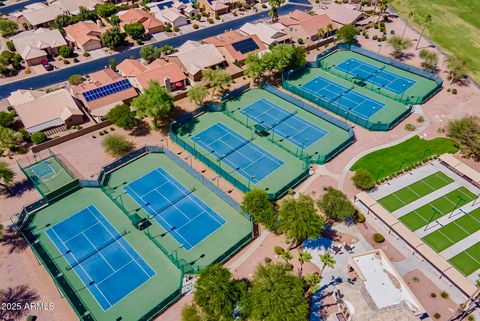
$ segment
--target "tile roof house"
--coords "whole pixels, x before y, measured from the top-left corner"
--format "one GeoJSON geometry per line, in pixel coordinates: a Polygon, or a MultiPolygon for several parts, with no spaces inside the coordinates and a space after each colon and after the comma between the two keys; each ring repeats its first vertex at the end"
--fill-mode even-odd
{"type": "Polygon", "coordinates": [[[236,31],[227,31],[222,34],[204,39],[201,42],[215,45],[220,50],[229,64],[238,63],[243,63],[247,57],[248,54],[268,50],[267,46],[261,41],[257,35],[246,35],[236,31]]]}
{"type": "Polygon", "coordinates": [[[251,23],[247,23],[243,25],[240,29],[240,31],[246,34],[251,35],[256,35],[261,41],[267,45],[275,44],[280,43],[290,43],[292,36],[283,31],[284,27],[282,24],[278,23],[270,24],[260,22],[255,24],[251,23]]]}
{"type": "Polygon", "coordinates": [[[181,12],[174,8],[166,8],[162,10],[161,10],[156,13],[156,18],[161,21],[166,25],[169,25],[175,27],[179,27],[188,24],[188,20],[186,16],[181,13],[181,12]]]}
{"type": "Polygon", "coordinates": [[[60,127],[68,128],[85,122],[86,118],[80,109],[76,101],[65,88],[47,93],[42,91],[22,90],[18,90],[12,93],[8,98],[9,103],[14,107],[16,112],[24,125],[26,130],[30,133],[47,130],[60,127]]]}
{"type": "Polygon", "coordinates": [[[82,21],[75,24],[68,26],[64,28],[67,40],[83,52],[86,52],[97,49],[102,48],[101,36],[104,34],[107,29],[106,28],[102,28],[92,21],[82,21]]]}
{"type": "Polygon", "coordinates": [[[300,39],[307,40],[314,42],[323,38],[327,38],[333,35],[339,27],[339,24],[335,22],[328,16],[324,14],[322,15],[312,15],[300,10],[296,10],[288,14],[290,15],[280,17],[279,21],[285,28],[285,32],[289,33],[296,40],[300,39]],[[324,33],[323,37],[319,37],[319,30],[322,29],[324,33]],[[332,30],[331,32],[327,32],[329,26],[331,26],[332,30]]]}
{"type": "Polygon", "coordinates": [[[364,14],[360,11],[348,6],[335,3],[330,3],[317,10],[317,14],[325,14],[329,16],[332,20],[338,23],[343,25],[348,24],[354,24],[358,21],[363,18],[364,14]]]}
{"type": "Polygon", "coordinates": [[[40,64],[49,55],[57,55],[61,46],[67,45],[67,43],[58,29],[52,30],[41,28],[36,30],[30,30],[22,32],[10,38],[12,40],[17,52],[22,56],[28,66],[40,64]]]}
{"type": "Polygon", "coordinates": [[[225,65],[225,59],[219,50],[212,44],[204,44],[194,41],[188,41],[179,47],[177,52],[170,55],[168,60],[179,64],[184,72],[185,72],[192,83],[201,80],[202,74],[202,69],[220,67],[225,65]]]}
{"type": "Polygon", "coordinates": [[[222,15],[228,13],[232,9],[234,5],[239,0],[199,0],[199,4],[201,8],[212,14],[216,16],[222,15]]]}
{"type": "Polygon", "coordinates": [[[31,6],[17,14],[18,23],[22,24],[26,23],[29,27],[38,28],[42,27],[47,28],[51,26],[55,19],[58,15],[67,13],[66,11],[57,6],[48,6],[44,5],[42,6],[31,6]]]}
{"type": "Polygon", "coordinates": [[[133,59],[124,59],[117,67],[121,75],[127,77],[133,85],[143,92],[149,85],[151,81],[156,81],[170,92],[174,92],[185,87],[187,78],[179,65],[173,62],[168,62],[162,59],[157,59],[148,65],[144,65],[137,60],[133,59]]]}
{"type": "Polygon", "coordinates": [[[142,9],[138,8],[133,8],[135,9],[130,9],[126,11],[117,13],[120,20],[120,26],[123,30],[124,25],[131,24],[137,22],[143,25],[146,33],[151,34],[157,33],[163,31],[163,23],[147,12],[142,9]]]}
{"type": "Polygon", "coordinates": [[[111,69],[107,68],[104,70],[90,74],[89,80],[86,82],[73,88],[72,91],[83,103],[88,112],[98,121],[103,120],[108,112],[114,107],[119,104],[128,102],[138,95],[137,92],[130,82],[111,69]]]}
{"type": "Polygon", "coordinates": [[[101,1],[97,0],[55,0],[49,4],[52,6],[56,6],[63,10],[64,11],[72,15],[77,15],[80,11],[80,7],[83,7],[90,11],[94,10],[97,5],[101,3],[101,1]]]}

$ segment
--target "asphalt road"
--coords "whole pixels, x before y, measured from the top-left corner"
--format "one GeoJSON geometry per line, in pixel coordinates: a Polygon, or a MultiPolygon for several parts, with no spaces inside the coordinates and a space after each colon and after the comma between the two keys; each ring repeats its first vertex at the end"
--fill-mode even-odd
{"type": "MultiPolygon", "coordinates": [[[[28,78],[5,84],[0,86],[0,98],[5,98],[12,92],[19,89],[36,89],[52,85],[67,80],[72,74],[88,74],[105,68],[108,64],[109,60],[114,59],[118,63],[127,58],[134,57],[139,58],[140,47],[135,48],[97,59],[46,73],[28,78]]],[[[223,33],[226,30],[232,30],[239,29],[243,24],[261,19],[269,19],[268,11],[264,11],[237,19],[181,35],[153,43],[156,46],[170,45],[174,47],[179,46],[188,40],[197,40],[223,33]]],[[[279,15],[284,15],[291,11],[297,9],[305,11],[310,8],[302,4],[287,3],[279,9],[279,15]]]]}

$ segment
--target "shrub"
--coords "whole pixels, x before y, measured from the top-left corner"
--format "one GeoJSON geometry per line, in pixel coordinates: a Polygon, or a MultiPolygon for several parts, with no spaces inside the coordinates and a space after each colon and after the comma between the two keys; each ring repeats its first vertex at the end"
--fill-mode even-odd
{"type": "Polygon", "coordinates": [[[288,271],[289,272],[293,270],[294,268],[292,264],[291,263],[287,263],[285,266],[285,271],[288,271]]]}
{"type": "Polygon", "coordinates": [[[28,315],[26,319],[26,321],[36,321],[37,319],[37,317],[33,315],[28,315]]]}
{"type": "Polygon", "coordinates": [[[21,137],[22,141],[29,143],[31,142],[31,136],[30,134],[26,129],[22,128],[17,132],[19,132],[21,137]]]}
{"type": "Polygon", "coordinates": [[[282,255],[285,251],[282,247],[277,245],[277,246],[274,247],[274,250],[275,254],[280,255],[282,255]]]}
{"type": "Polygon", "coordinates": [[[449,293],[447,291],[443,290],[442,292],[441,290],[440,296],[444,299],[448,299],[449,297],[449,293]]]}
{"type": "Polygon", "coordinates": [[[82,56],[86,57],[90,57],[90,53],[86,52],[82,54],[84,55],[82,56]]]}
{"type": "Polygon", "coordinates": [[[174,26],[173,29],[174,32],[179,32],[180,30],[181,29],[177,26],[174,26]]]}
{"type": "Polygon", "coordinates": [[[262,3],[261,7],[264,9],[268,8],[266,7],[268,6],[264,3],[262,3]]]}
{"type": "Polygon", "coordinates": [[[8,41],[7,40],[6,45],[8,49],[8,50],[12,51],[16,51],[16,49],[12,41],[8,41]]]}
{"type": "Polygon", "coordinates": [[[47,140],[47,137],[45,133],[41,132],[36,132],[31,135],[31,140],[33,144],[39,144],[47,140]]]}
{"type": "Polygon", "coordinates": [[[442,316],[438,313],[435,313],[434,316],[435,319],[440,319],[441,317],[442,316]]]}
{"type": "Polygon", "coordinates": [[[78,85],[82,83],[85,80],[83,76],[79,74],[75,74],[71,76],[70,76],[68,80],[68,82],[72,85],[78,85]]]}
{"type": "Polygon", "coordinates": [[[70,61],[66,59],[65,60],[64,58],[63,63],[66,65],[70,64],[70,61]]]}
{"type": "Polygon", "coordinates": [[[135,112],[131,110],[129,106],[125,104],[119,104],[113,108],[107,113],[106,118],[113,123],[120,127],[125,129],[129,129],[133,128],[136,124],[135,112]]]}
{"type": "Polygon", "coordinates": [[[456,95],[457,94],[457,90],[458,89],[454,88],[451,90],[452,94],[456,95]]]}
{"type": "Polygon", "coordinates": [[[425,120],[423,116],[418,116],[416,120],[418,123],[423,123],[425,120]]]}
{"type": "Polygon", "coordinates": [[[359,212],[357,213],[356,222],[359,223],[364,223],[366,220],[365,216],[361,213],[359,212]]]}
{"type": "Polygon", "coordinates": [[[193,24],[192,27],[194,30],[199,29],[199,26],[197,24],[193,24]]]}
{"type": "Polygon", "coordinates": [[[405,130],[409,131],[413,131],[417,128],[416,127],[414,124],[409,123],[407,123],[404,128],[405,130]]]}
{"type": "Polygon", "coordinates": [[[436,298],[437,296],[437,294],[433,292],[429,295],[433,298],[436,298]]]}
{"type": "Polygon", "coordinates": [[[215,18],[216,20],[220,20],[220,16],[216,15],[215,18]]]}
{"type": "Polygon", "coordinates": [[[29,69],[25,69],[24,73],[27,74],[31,74],[31,70],[29,69]]]}
{"type": "Polygon", "coordinates": [[[80,62],[79,61],[79,59],[77,58],[73,58],[73,62],[76,63],[80,62]]]}
{"type": "Polygon", "coordinates": [[[59,48],[59,52],[62,57],[65,58],[71,57],[73,53],[73,49],[70,47],[66,45],[64,45],[59,48]]]}
{"type": "Polygon", "coordinates": [[[303,38],[298,38],[297,41],[297,43],[301,45],[305,43],[304,42],[303,38]]]}
{"type": "Polygon", "coordinates": [[[378,233],[374,233],[373,236],[374,241],[377,243],[383,243],[385,240],[384,236],[382,234],[378,233]]]}
{"type": "Polygon", "coordinates": [[[207,21],[208,23],[213,24],[214,22],[215,21],[211,18],[208,18],[207,21]]]}
{"type": "Polygon", "coordinates": [[[372,175],[368,170],[361,168],[357,170],[356,170],[354,175],[352,178],[352,180],[355,186],[363,190],[368,190],[372,189],[375,185],[375,181],[372,175]]]}
{"type": "Polygon", "coordinates": [[[377,34],[376,36],[375,34],[372,38],[373,40],[377,40],[378,38],[377,34]]]}
{"type": "MultiPolygon", "coordinates": [[[[102,140],[102,145],[106,153],[114,157],[120,157],[125,155],[132,151],[134,147],[134,144],[126,139],[124,136],[117,134],[109,134],[102,140]]],[[[105,135],[102,131],[99,135],[105,135]]]]}

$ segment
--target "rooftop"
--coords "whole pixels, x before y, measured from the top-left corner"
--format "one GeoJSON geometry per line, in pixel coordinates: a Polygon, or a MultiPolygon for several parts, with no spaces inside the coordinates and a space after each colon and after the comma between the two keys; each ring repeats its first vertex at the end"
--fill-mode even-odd
{"type": "Polygon", "coordinates": [[[194,75],[206,68],[212,67],[220,64],[225,61],[224,57],[220,52],[214,45],[210,44],[201,44],[197,42],[193,41],[188,41],[179,47],[179,51],[171,55],[178,58],[182,64],[190,74],[194,75]]]}
{"type": "Polygon", "coordinates": [[[318,15],[319,14],[326,14],[334,21],[341,24],[352,24],[356,22],[363,14],[362,12],[354,9],[347,6],[334,3],[332,3],[324,6],[320,9],[316,11],[318,15]]]}
{"type": "Polygon", "coordinates": [[[51,30],[43,28],[38,29],[25,31],[11,37],[11,41],[12,40],[17,51],[25,60],[30,59],[46,56],[47,52],[43,49],[52,48],[56,48],[67,44],[67,43],[58,29],[51,30]]]}
{"type": "Polygon", "coordinates": [[[260,22],[255,24],[251,23],[247,23],[243,25],[239,30],[250,35],[254,35],[258,36],[260,40],[264,43],[268,45],[275,43],[284,41],[290,38],[290,36],[286,34],[283,30],[284,26],[280,23],[270,24],[260,22]]]}
{"type": "Polygon", "coordinates": [[[57,6],[46,6],[42,8],[25,11],[23,13],[24,18],[32,25],[35,26],[54,21],[57,16],[66,12],[57,6]]]}
{"type": "Polygon", "coordinates": [[[75,24],[68,26],[64,28],[68,36],[79,45],[83,45],[88,42],[92,40],[100,41],[101,35],[107,30],[104,28],[102,28],[92,21],[82,21],[75,24]]]}

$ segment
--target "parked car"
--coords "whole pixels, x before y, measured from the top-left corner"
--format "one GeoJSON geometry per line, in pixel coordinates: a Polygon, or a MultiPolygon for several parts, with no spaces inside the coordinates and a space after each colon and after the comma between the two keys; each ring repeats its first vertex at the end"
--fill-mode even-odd
{"type": "Polygon", "coordinates": [[[42,66],[43,66],[46,71],[50,71],[54,69],[53,65],[52,65],[47,61],[49,60],[45,60],[45,59],[41,61],[42,66]]]}

